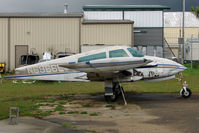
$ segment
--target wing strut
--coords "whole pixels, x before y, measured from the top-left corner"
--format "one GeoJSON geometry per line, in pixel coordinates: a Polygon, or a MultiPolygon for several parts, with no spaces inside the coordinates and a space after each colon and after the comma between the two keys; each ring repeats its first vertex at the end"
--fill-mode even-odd
{"type": "Polygon", "coordinates": [[[120,90],[122,94],[122,97],[124,101],[124,105],[126,106],[127,104],[126,99],[124,94],[124,90],[123,87],[120,86],[120,90]]]}
{"type": "Polygon", "coordinates": [[[119,88],[121,92],[123,100],[124,100],[124,104],[126,107],[127,103],[125,96],[123,87],[121,86],[118,78],[117,79],[119,84],[119,88]]]}

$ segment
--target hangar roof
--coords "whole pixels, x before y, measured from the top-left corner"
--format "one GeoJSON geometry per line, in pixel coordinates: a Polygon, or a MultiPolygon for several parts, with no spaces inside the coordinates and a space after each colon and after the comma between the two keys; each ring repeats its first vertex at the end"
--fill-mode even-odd
{"type": "Polygon", "coordinates": [[[135,21],[127,20],[85,20],[81,23],[84,24],[133,24],[134,22],[135,21]]]}
{"type": "Polygon", "coordinates": [[[160,5],[85,5],[84,7],[83,5],[83,10],[86,11],[131,11],[142,10],[140,11],[147,10],[163,10],[170,9],[169,7],[160,5]]]}
{"type": "Polygon", "coordinates": [[[62,13],[0,13],[0,18],[10,18],[8,17],[17,18],[79,18],[83,17],[83,14],[79,13],[78,14],[76,13],[70,14],[72,13],[66,13],[68,14],[62,13]]]}

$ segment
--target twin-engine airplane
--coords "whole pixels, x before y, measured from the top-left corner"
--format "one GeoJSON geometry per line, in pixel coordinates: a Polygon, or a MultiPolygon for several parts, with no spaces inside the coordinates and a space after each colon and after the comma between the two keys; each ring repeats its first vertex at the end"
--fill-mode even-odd
{"type": "MultiPolygon", "coordinates": [[[[123,89],[120,85],[121,82],[132,82],[140,80],[148,80],[157,81],[166,80],[174,78],[176,74],[180,73],[186,69],[186,67],[171,60],[166,59],[162,58],[149,56],[145,56],[138,51],[130,47],[124,46],[116,46],[103,49],[86,52],[62,58],[56,59],[27,66],[21,67],[16,69],[16,73],[20,74],[22,75],[10,76],[4,77],[7,79],[37,80],[70,81],[105,81],[105,101],[115,101],[118,97],[122,95],[125,100],[123,89]]],[[[191,90],[186,87],[181,79],[183,87],[179,93],[185,98],[191,97],[191,90]]]]}

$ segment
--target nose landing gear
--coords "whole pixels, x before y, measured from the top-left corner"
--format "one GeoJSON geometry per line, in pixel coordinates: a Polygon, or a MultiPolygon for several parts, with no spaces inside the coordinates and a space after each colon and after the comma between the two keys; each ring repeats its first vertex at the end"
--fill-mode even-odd
{"type": "Polygon", "coordinates": [[[180,92],[181,96],[185,98],[187,98],[191,97],[192,93],[190,89],[188,88],[182,88],[180,92]]]}
{"type": "Polygon", "coordinates": [[[186,87],[188,86],[186,82],[186,80],[184,83],[183,78],[183,77],[182,73],[178,74],[180,75],[180,80],[183,87],[180,92],[180,95],[185,98],[187,98],[191,97],[192,93],[192,91],[188,88],[186,87]]]}

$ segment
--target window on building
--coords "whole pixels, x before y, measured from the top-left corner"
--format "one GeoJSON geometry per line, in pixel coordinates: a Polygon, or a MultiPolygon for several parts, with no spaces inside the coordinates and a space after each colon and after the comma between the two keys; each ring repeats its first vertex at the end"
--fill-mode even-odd
{"type": "Polygon", "coordinates": [[[81,57],[78,59],[78,62],[85,62],[93,60],[101,59],[105,59],[106,57],[106,52],[102,52],[104,53],[100,53],[87,56],[81,57]]]}
{"type": "Polygon", "coordinates": [[[138,51],[132,48],[127,48],[128,50],[132,55],[132,56],[137,57],[144,57],[144,55],[138,51]]]}
{"type": "Polygon", "coordinates": [[[115,50],[109,51],[109,56],[110,58],[121,57],[128,57],[128,54],[122,49],[117,49],[119,50],[115,50]]]}

